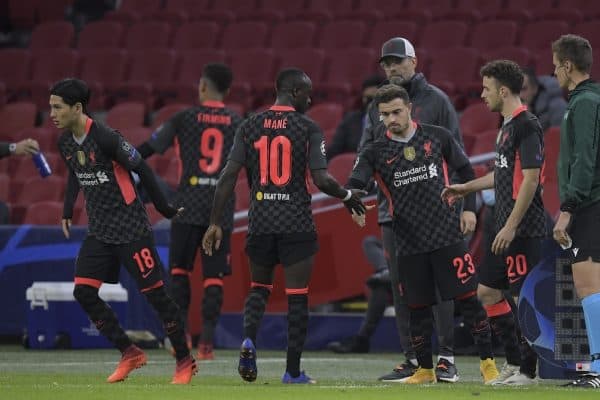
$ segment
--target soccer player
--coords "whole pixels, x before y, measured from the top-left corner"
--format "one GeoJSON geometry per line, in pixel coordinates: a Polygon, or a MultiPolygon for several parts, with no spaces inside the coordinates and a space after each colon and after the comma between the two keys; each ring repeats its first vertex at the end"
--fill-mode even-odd
{"type": "Polygon", "coordinates": [[[433,383],[437,381],[433,363],[431,337],[433,330],[432,305],[437,301],[436,286],[443,301],[453,299],[460,305],[465,321],[469,325],[481,359],[480,368],[486,385],[499,375],[492,354],[489,324],[483,308],[476,296],[477,276],[472,257],[469,253],[463,235],[473,232],[476,223],[474,194],[466,198],[464,210],[460,215],[439,198],[449,177],[447,166],[454,170],[461,181],[469,181],[475,174],[464,152],[448,130],[438,126],[414,123],[411,117],[411,104],[406,89],[389,83],[376,92],[374,103],[378,108],[383,122],[387,129],[385,135],[366,145],[359,154],[348,184],[352,188],[364,188],[372,177],[376,177],[381,191],[387,197],[395,236],[398,264],[404,266],[400,271],[401,290],[408,304],[410,338],[419,366],[414,374],[400,381],[407,384],[433,383]]]}
{"type": "Polygon", "coordinates": [[[463,184],[451,185],[444,192],[444,198],[460,197],[479,190],[494,188],[496,200],[495,209],[495,227],[496,233],[491,250],[496,256],[491,261],[480,265],[478,295],[485,308],[493,330],[503,343],[507,360],[498,378],[491,384],[524,385],[535,383],[537,356],[522,336],[509,303],[502,292],[510,289],[510,294],[517,298],[526,275],[540,261],[542,241],[546,234],[546,219],[541,195],[542,171],[544,159],[543,131],[537,118],[521,103],[520,92],[523,82],[523,72],[516,63],[506,60],[497,60],[488,63],[481,68],[483,90],[481,96],[491,111],[500,112],[504,119],[496,141],[496,157],[494,170],[485,176],[463,184]]]}
{"type": "Polygon", "coordinates": [[[564,247],[570,247],[573,254],[572,270],[575,287],[579,298],[581,297],[591,357],[590,373],[579,378],[567,385],[585,388],[600,389],[600,238],[597,232],[600,213],[600,182],[598,145],[600,134],[600,85],[590,80],[590,72],[593,61],[592,48],[588,40],[577,35],[563,35],[552,44],[554,71],[561,87],[570,91],[568,106],[561,125],[560,148],[558,163],[558,177],[561,211],[553,231],[553,238],[564,247]]]}
{"type": "Polygon", "coordinates": [[[121,263],[125,266],[161,319],[165,330],[175,349],[177,362],[172,384],[188,384],[198,368],[186,344],[182,318],[178,305],[167,295],[162,278],[162,264],[155,248],[154,240],[148,217],[134,187],[131,171],[136,172],[159,212],[167,218],[172,218],[184,209],[176,209],[169,205],[159,188],[150,169],[137,151],[116,131],[90,118],[85,110],[91,93],[85,82],[75,79],[65,79],[54,84],[50,91],[50,117],[57,127],[64,130],[58,141],[59,151],[69,170],[69,174],[64,204],[62,226],[64,234],[68,239],[75,200],[80,190],[83,191],[89,222],[88,234],[84,240],[76,261],[74,296],[100,332],[121,351],[122,357],[118,367],[106,380],[110,383],[124,380],[130,372],[146,364],[146,355],[131,342],[120,325],[114,312],[97,294],[103,282],[117,283],[121,263]]]}
{"type": "MultiPolygon", "coordinates": [[[[402,86],[408,93],[412,104],[411,111],[412,120],[443,127],[449,130],[456,141],[462,146],[462,140],[459,129],[457,114],[447,95],[437,87],[427,82],[423,73],[417,72],[418,58],[412,43],[405,38],[393,37],[382,45],[379,63],[389,82],[402,86]]],[[[381,227],[383,245],[390,262],[390,274],[397,327],[401,346],[406,356],[406,361],[398,365],[389,373],[382,376],[378,379],[385,382],[399,382],[413,374],[417,367],[415,353],[410,345],[408,325],[408,308],[405,298],[398,290],[400,281],[399,271],[404,268],[411,268],[411,266],[398,264],[397,260],[392,221],[386,197],[378,190],[378,221],[381,227]]],[[[434,318],[439,346],[439,353],[436,374],[439,380],[447,382],[457,382],[459,377],[454,361],[454,305],[452,300],[443,301],[438,297],[438,301],[433,307],[434,318]]],[[[366,144],[384,135],[386,131],[385,125],[381,122],[378,108],[372,102],[367,112],[366,127],[360,142],[359,151],[366,144]]]]}
{"type": "MultiPolygon", "coordinates": [[[[185,209],[185,213],[174,218],[171,227],[169,262],[171,274],[171,295],[180,307],[183,317],[187,319],[190,296],[190,276],[201,240],[209,224],[209,216],[219,174],[223,168],[232,145],[235,131],[241,122],[241,118],[234,112],[224,107],[223,100],[229,90],[233,76],[229,67],[222,64],[207,64],[203,68],[199,84],[199,94],[200,106],[191,108],[178,113],[159,127],[148,141],[137,148],[144,159],[157,152],[163,154],[170,146],[175,146],[182,170],[174,204],[185,209]]],[[[203,331],[198,347],[197,358],[201,360],[213,360],[213,337],[223,301],[223,277],[231,274],[230,259],[230,238],[232,230],[235,199],[233,195],[226,204],[224,215],[220,223],[224,230],[222,246],[211,257],[201,252],[204,283],[202,307],[203,331]]]]}
{"type": "Polygon", "coordinates": [[[300,69],[285,69],[278,74],[276,81],[277,98],[275,104],[268,110],[248,118],[236,132],[233,148],[217,185],[209,226],[203,238],[203,250],[210,255],[219,250],[223,239],[221,216],[234,187],[240,169],[245,166],[251,186],[251,201],[246,249],[249,259],[251,274],[251,288],[246,300],[244,312],[244,339],[241,348],[238,370],[243,380],[254,381],[257,375],[255,343],[258,329],[273,285],[274,266],[283,264],[288,300],[288,340],[286,370],[282,378],[283,383],[312,383],[316,382],[300,370],[300,360],[306,336],[308,316],[308,286],[315,254],[318,249],[317,236],[311,210],[311,198],[306,185],[306,171],[310,169],[314,183],[322,192],[343,200],[347,208],[358,214],[363,214],[365,209],[358,196],[364,191],[350,191],[343,188],[327,173],[325,145],[321,129],[303,114],[309,106],[312,87],[311,79],[300,69]]]}

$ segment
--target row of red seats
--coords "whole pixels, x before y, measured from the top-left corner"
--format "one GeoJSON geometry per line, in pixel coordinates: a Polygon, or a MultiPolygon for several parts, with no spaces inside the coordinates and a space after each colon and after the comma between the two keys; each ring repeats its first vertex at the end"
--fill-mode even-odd
{"type": "MultiPolygon", "coordinates": [[[[91,110],[106,109],[118,102],[141,101],[151,110],[170,103],[195,103],[197,98],[197,83],[201,66],[208,62],[228,62],[234,72],[234,81],[228,101],[240,104],[243,109],[249,110],[271,101],[274,95],[274,79],[278,69],[294,66],[305,70],[313,81],[313,97],[318,102],[326,101],[341,103],[345,109],[352,106],[363,79],[370,75],[381,72],[376,60],[378,52],[370,48],[350,48],[327,51],[309,48],[275,51],[271,49],[253,49],[236,51],[228,54],[219,50],[200,50],[177,52],[165,49],[130,52],[119,49],[34,51],[19,49],[0,50],[0,76],[4,81],[9,101],[32,100],[41,110],[47,107],[49,85],[67,76],[77,76],[87,81],[93,91],[91,110]]],[[[552,69],[550,49],[545,47],[533,53],[521,47],[492,47],[486,53],[469,47],[452,47],[430,52],[418,48],[418,70],[424,72],[429,81],[440,86],[456,101],[461,97],[478,97],[480,90],[479,68],[488,60],[503,58],[512,59],[523,66],[537,66],[539,74],[550,73],[552,69]]],[[[600,69],[599,63],[594,66],[593,77],[600,69]]]]}
{"type": "Polygon", "coordinates": [[[600,6],[583,0],[575,0],[567,3],[556,0],[488,0],[484,1],[472,0],[408,0],[391,2],[386,0],[312,0],[291,2],[284,0],[258,0],[254,1],[236,0],[203,1],[195,0],[167,0],[164,8],[159,0],[124,0],[120,8],[107,14],[106,18],[131,22],[152,18],[173,21],[179,23],[192,19],[203,19],[229,22],[250,19],[262,20],[307,19],[326,21],[342,18],[351,18],[363,20],[379,20],[386,17],[405,16],[422,22],[439,18],[453,18],[474,20],[509,17],[525,20],[533,20],[553,11],[562,15],[570,15],[573,10],[586,10],[586,15],[600,15],[600,6]]]}
{"type": "MultiPolygon", "coordinates": [[[[126,27],[118,21],[105,20],[90,23],[84,27],[77,39],[77,47],[81,49],[91,49],[111,47],[121,47],[132,50],[155,48],[167,48],[179,50],[202,48],[215,48],[230,50],[264,47],[279,49],[310,47],[330,49],[358,46],[378,48],[387,39],[394,36],[403,36],[412,41],[415,46],[432,50],[452,46],[468,45],[485,51],[493,46],[519,45],[531,49],[545,47],[560,34],[572,30],[586,37],[595,37],[600,32],[599,21],[576,22],[558,19],[540,19],[524,24],[514,20],[501,20],[485,21],[474,24],[453,20],[442,20],[424,24],[408,19],[386,20],[371,27],[362,20],[338,20],[323,24],[306,20],[275,23],[260,21],[243,21],[223,27],[215,21],[201,21],[172,25],[166,22],[145,20],[126,27]]],[[[33,31],[29,47],[34,49],[70,48],[75,40],[73,26],[65,21],[40,24],[33,31]]]]}

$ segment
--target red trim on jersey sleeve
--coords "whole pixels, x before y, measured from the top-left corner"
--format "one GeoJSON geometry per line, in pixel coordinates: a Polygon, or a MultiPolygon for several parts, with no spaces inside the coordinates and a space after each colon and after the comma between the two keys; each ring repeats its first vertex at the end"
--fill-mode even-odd
{"type": "Polygon", "coordinates": [[[75,277],[74,280],[75,285],[85,285],[93,287],[97,289],[99,289],[103,283],[102,281],[96,279],[80,277],[75,277]]]}
{"type": "Polygon", "coordinates": [[[446,186],[449,186],[450,184],[449,178],[448,167],[447,163],[445,159],[442,159],[442,166],[444,178],[444,182],[446,186]]]}
{"type": "Polygon", "coordinates": [[[388,200],[389,208],[389,212],[393,217],[393,203],[391,195],[389,190],[378,173],[377,172],[374,176],[380,188],[385,196],[388,200]]]}
{"type": "Polygon", "coordinates": [[[502,300],[501,302],[491,305],[485,305],[483,306],[485,310],[488,317],[493,317],[503,315],[512,312],[510,306],[506,300],[502,300]]]}
{"type": "Polygon", "coordinates": [[[271,284],[265,284],[253,281],[252,283],[251,281],[251,288],[257,287],[261,287],[265,288],[270,291],[272,291],[273,287],[273,285],[271,284]]]}
{"type": "Polygon", "coordinates": [[[209,279],[205,279],[203,283],[203,287],[205,288],[209,286],[218,286],[222,287],[223,285],[223,280],[218,278],[207,278],[209,279]]]}
{"type": "Polygon", "coordinates": [[[148,287],[144,288],[140,290],[143,293],[147,292],[149,291],[163,286],[164,284],[162,280],[161,280],[148,287]]]}
{"type": "Polygon", "coordinates": [[[191,275],[191,272],[185,269],[174,267],[173,267],[170,272],[172,276],[173,275],[187,276],[191,275]]]}
{"type": "Polygon", "coordinates": [[[225,106],[226,105],[222,102],[213,100],[207,100],[201,103],[202,107],[203,106],[215,108],[224,108],[225,106]]]}
{"type": "Polygon", "coordinates": [[[131,204],[136,198],[136,193],[132,181],[131,176],[128,171],[115,161],[112,161],[114,174],[122,195],[127,205],[131,204]]]}
{"type": "Polygon", "coordinates": [[[285,294],[288,295],[295,295],[308,294],[309,290],[308,286],[304,288],[286,288],[285,290],[285,294]]]}
{"type": "Polygon", "coordinates": [[[270,107],[269,110],[274,111],[296,111],[294,107],[288,106],[278,105],[274,105],[270,107]]]}
{"type": "Polygon", "coordinates": [[[181,156],[181,150],[178,138],[176,135],[174,138],[174,150],[176,155],[177,163],[177,182],[179,183],[181,182],[183,167],[181,156]]]}
{"type": "Polygon", "coordinates": [[[521,113],[528,110],[526,109],[528,109],[526,105],[521,105],[513,111],[512,116],[513,118],[517,116],[521,113]]]}
{"type": "Polygon", "coordinates": [[[513,200],[516,200],[521,186],[524,178],[521,167],[520,157],[517,151],[515,159],[515,164],[513,172],[513,187],[512,196],[513,200]]]}

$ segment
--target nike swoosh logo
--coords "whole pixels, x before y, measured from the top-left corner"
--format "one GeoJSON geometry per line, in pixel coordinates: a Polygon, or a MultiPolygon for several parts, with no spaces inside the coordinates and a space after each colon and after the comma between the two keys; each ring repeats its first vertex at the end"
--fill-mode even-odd
{"type": "Polygon", "coordinates": [[[468,282],[470,279],[471,281],[472,276],[469,276],[469,277],[461,279],[461,283],[464,284],[468,282]]]}
{"type": "Polygon", "coordinates": [[[152,272],[154,270],[149,270],[147,273],[143,274],[142,273],[142,278],[144,279],[148,277],[152,272]]]}
{"type": "Polygon", "coordinates": [[[520,280],[521,278],[522,277],[519,277],[515,278],[509,278],[509,281],[511,284],[516,282],[520,280]]]}
{"type": "Polygon", "coordinates": [[[389,164],[393,163],[394,161],[398,159],[398,156],[396,156],[388,160],[386,160],[386,163],[389,164]]]}

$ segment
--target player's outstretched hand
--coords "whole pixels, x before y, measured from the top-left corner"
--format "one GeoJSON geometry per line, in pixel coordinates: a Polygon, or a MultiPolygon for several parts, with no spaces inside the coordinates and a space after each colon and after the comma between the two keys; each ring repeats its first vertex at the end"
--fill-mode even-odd
{"type": "Polygon", "coordinates": [[[207,229],[202,240],[202,247],[204,251],[207,255],[212,256],[213,252],[213,248],[217,251],[220,247],[223,235],[221,227],[217,225],[210,225],[207,229]]]}
{"type": "Polygon", "coordinates": [[[459,199],[467,195],[468,193],[467,188],[466,190],[466,185],[462,184],[455,184],[447,186],[443,189],[441,195],[442,199],[450,204],[459,199]]]}
{"type": "Polygon", "coordinates": [[[64,233],[65,238],[69,239],[70,237],[70,228],[72,223],[71,219],[62,219],[61,223],[62,227],[63,235],[64,233]]]}
{"type": "Polygon", "coordinates": [[[350,189],[351,195],[347,200],[343,201],[346,207],[350,213],[355,213],[358,215],[363,215],[366,211],[365,205],[361,202],[361,197],[368,195],[366,191],[358,189],[350,189]]]}

